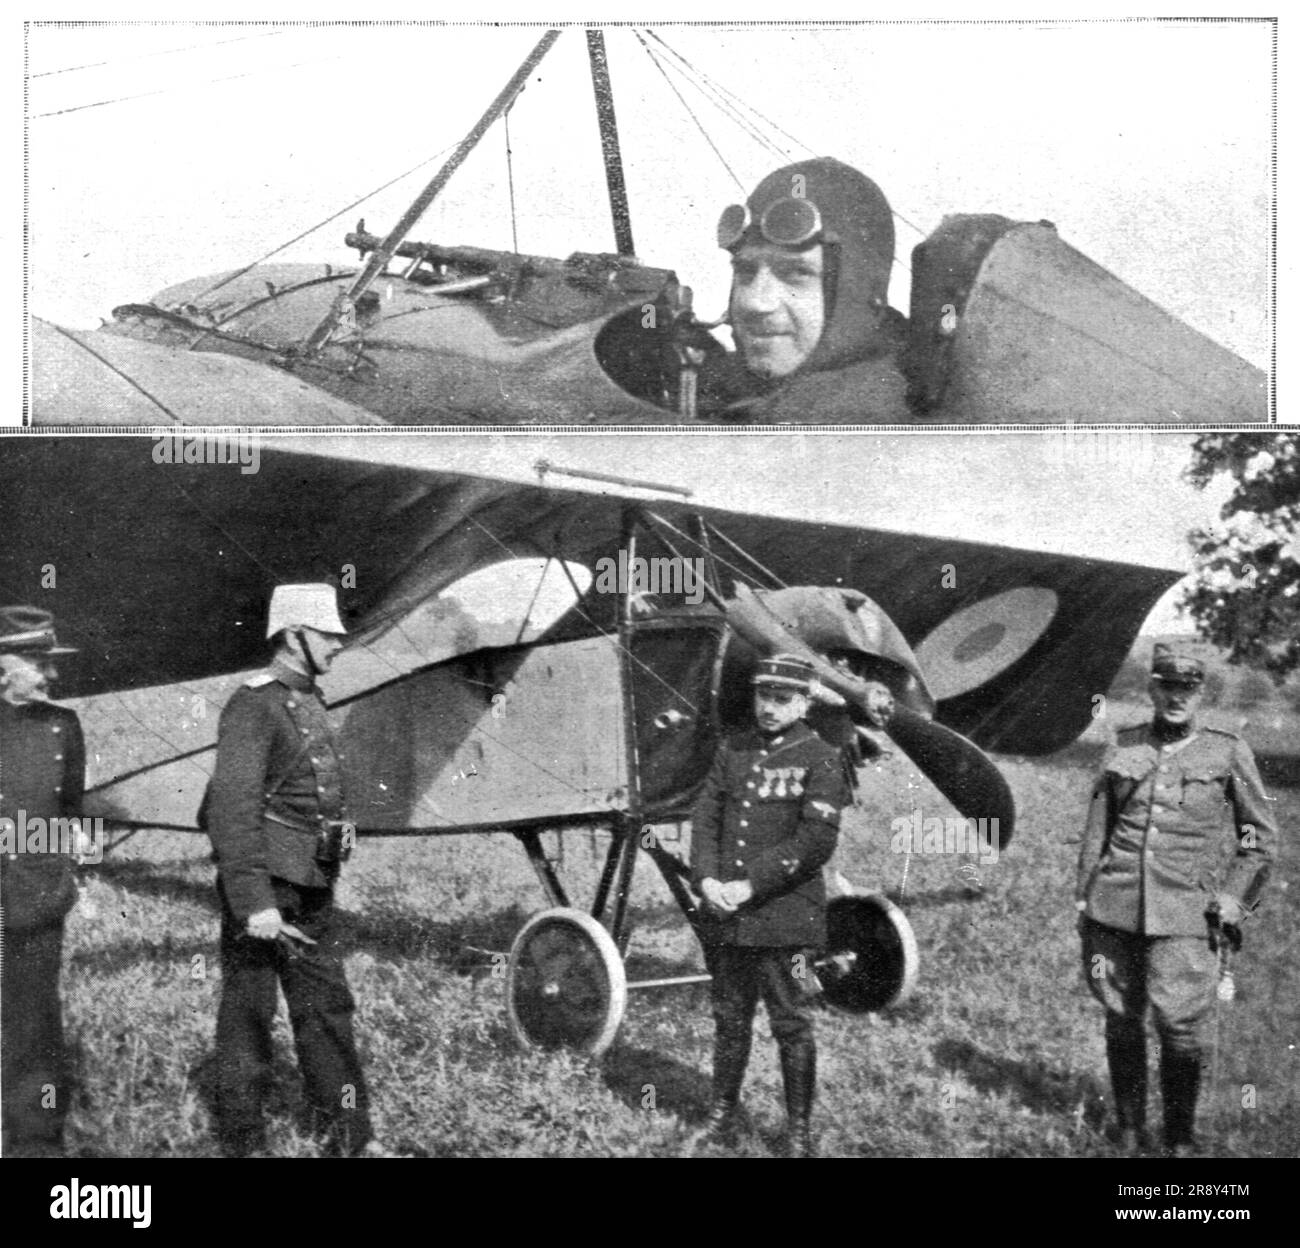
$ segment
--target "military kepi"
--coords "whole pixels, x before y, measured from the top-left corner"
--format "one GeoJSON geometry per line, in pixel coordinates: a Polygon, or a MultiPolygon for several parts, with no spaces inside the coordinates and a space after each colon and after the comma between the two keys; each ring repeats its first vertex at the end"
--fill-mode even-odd
{"type": "Polygon", "coordinates": [[[1203,684],[1205,673],[1204,663],[1183,648],[1163,643],[1158,643],[1154,647],[1152,665],[1152,677],[1163,684],[1190,687],[1198,687],[1203,684]]]}
{"type": "Polygon", "coordinates": [[[54,619],[49,611],[36,607],[16,605],[0,607],[0,653],[27,653],[45,655],[64,655],[78,653],[75,648],[59,645],[54,629],[54,619]]]}
{"type": "Polygon", "coordinates": [[[798,655],[780,654],[761,660],[752,679],[754,685],[780,687],[807,694],[810,690],[815,674],[815,669],[812,663],[798,655]]]}
{"type": "Polygon", "coordinates": [[[306,627],[324,633],[345,636],[347,631],[339,617],[335,587],[328,583],[278,584],[273,592],[268,612],[267,637],[272,637],[281,630],[306,627]]]}

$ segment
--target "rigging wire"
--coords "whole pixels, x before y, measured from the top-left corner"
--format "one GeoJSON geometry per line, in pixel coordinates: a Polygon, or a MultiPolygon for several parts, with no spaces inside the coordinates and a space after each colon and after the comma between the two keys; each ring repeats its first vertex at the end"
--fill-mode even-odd
{"type": "MultiPolygon", "coordinates": [[[[281,581],[284,576],[262,560],[223,525],[213,518],[172,474],[172,486],[181,493],[194,512],[241,550],[253,565],[269,575],[273,581],[281,581]]],[[[500,746],[528,766],[542,773],[585,799],[590,795],[583,789],[483,728],[481,724],[453,710],[453,714],[480,735],[500,746]]],[[[121,692],[113,691],[126,713],[138,724],[174,751],[174,756],[127,774],[135,775],[180,761],[189,761],[201,771],[203,766],[193,761],[193,755],[213,746],[197,750],[183,749],[156,729],[140,720],[125,703],[121,692]]],[[[403,670],[367,642],[360,642],[359,648],[391,670],[399,678],[413,674],[403,670]]],[[[404,618],[395,621],[395,628],[426,664],[431,662],[431,656],[422,649],[404,627],[404,618]]],[[[425,797],[416,797],[417,804],[431,812],[438,819],[450,824],[449,820],[425,797]]],[[[88,791],[101,791],[129,777],[123,775],[110,778],[88,791]]],[[[508,552],[510,548],[472,517],[466,517],[508,552]]],[[[617,813],[617,808],[606,801],[605,807],[617,813]]],[[[678,692],[660,680],[672,692],[678,692]]],[[[676,694],[689,704],[682,694],[676,694]]]]}
{"type": "MultiPolygon", "coordinates": [[[[1211,394],[1186,377],[1177,376],[1152,364],[1149,358],[1130,352],[1056,313],[1035,305],[1008,291],[997,290],[998,297],[1037,316],[1052,320],[1078,335],[1107,349],[1139,368],[1182,385],[1210,399],[1211,394]]],[[[927,232],[891,205],[891,212],[894,217],[923,238],[929,237],[927,232]]],[[[896,254],[892,263],[912,275],[912,266],[896,254]]],[[[768,123],[808,151],[813,150],[768,120],[768,123]]],[[[667,49],[668,45],[651,30],[646,31],[667,49]]],[[[762,117],[759,111],[739,100],[756,115],[762,117]]],[[[645,45],[639,34],[633,30],[639,40],[645,45]]]]}
{"type": "Polygon", "coordinates": [[[142,59],[147,59],[195,50],[203,50],[252,40],[279,36],[289,32],[277,30],[211,42],[130,55],[103,61],[42,71],[28,76],[33,79],[124,63],[142,59]]]}
{"type": "Polygon", "coordinates": [[[811,156],[817,156],[816,150],[785,130],[779,125],[724,85],[712,79],[708,74],[694,66],[690,61],[666,43],[666,41],[652,29],[646,27],[646,33],[691,71],[719,92],[731,99],[736,105],[747,110],[765,124],[811,156]]]}
{"type": "Polygon", "coordinates": [[[227,82],[244,79],[268,72],[281,72],[303,67],[344,59],[346,54],[341,54],[283,65],[272,66],[195,83],[189,83],[68,107],[34,115],[33,120],[66,115],[77,112],[150,97],[170,94],[177,91],[191,91],[227,82]]]}
{"type": "Polygon", "coordinates": [[[652,62],[697,127],[707,143],[743,194],[745,189],[742,183],[705,128],[666,72],[659,59],[640,34],[634,28],[633,33],[652,62]]]}
{"type": "MultiPolygon", "coordinates": [[[[623,652],[629,661],[655,679],[666,689],[685,703],[690,709],[698,714],[699,710],[682,692],[664,680],[662,676],[636,657],[629,648],[623,645],[620,637],[615,633],[603,633],[596,621],[575,602],[569,609],[574,611],[601,634],[611,637],[615,648],[623,652]]],[[[466,516],[467,521],[476,526],[512,558],[522,558],[473,516],[466,516]]],[[[560,556],[559,560],[577,593],[577,588],[567,566],[567,561],[560,556]]]]}
{"type": "Polygon", "coordinates": [[[711,104],[718,109],[757,144],[767,152],[784,163],[791,162],[792,154],[788,148],[777,143],[723,98],[708,90],[703,83],[683,71],[677,66],[671,66],[676,72],[711,104]]]}
{"type": "Polygon", "coordinates": [[[184,425],[184,421],[167,407],[163,402],[111,361],[65,329],[50,322],[51,328],[105,366],[112,373],[121,379],[142,395],[165,415],[173,424],[184,425]]]}
{"type": "MultiPolygon", "coordinates": [[[[737,581],[748,584],[751,588],[761,588],[753,584],[754,579],[752,573],[747,572],[717,552],[710,549],[707,544],[653,512],[646,512],[654,521],[685,541],[696,547],[715,562],[731,572],[737,581]]],[[[778,587],[785,588],[787,584],[746,552],[737,547],[726,535],[715,529],[713,533],[734,550],[738,550],[760,571],[776,582],[778,587]]]]}
{"type": "Polygon", "coordinates": [[[119,708],[141,728],[175,752],[173,756],[140,767],[127,774],[115,776],[85,790],[86,794],[96,793],[149,771],[178,762],[188,763],[208,779],[212,774],[196,760],[196,755],[215,748],[215,744],[197,748],[183,749],[156,728],[135,714],[127,702],[123,691],[110,691],[119,708]]]}
{"type": "MultiPolygon", "coordinates": [[[[444,704],[443,711],[450,709],[452,714],[463,724],[516,757],[524,764],[556,781],[560,785],[584,798],[589,796],[588,792],[507,743],[501,738],[484,729],[480,721],[475,720],[453,708],[447,708],[444,704]]],[[[370,656],[377,659],[395,673],[395,679],[413,676],[416,672],[404,671],[375,650],[370,643],[362,642],[361,647],[370,656]]],[[[399,620],[394,627],[412,648],[425,662],[425,666],[432,666],[434,661],[405,629],[405,620],[399,620]]],[[[417,803],[429,810],[450,826],[455,826],[426,798],[417,798],[417,803]]],[[[617,808],[605,801],[605,809],[617,812],[617,808]]],[[[353,698],[346,699],[352,701],[365,696],[365,691],[353,698]]],[[[462,657],[454,654],[448,658],[462,657]]]]}
{"type": "Polygon", "coordinates": [[[524,636],[531,622],[531,616],[545,582],[547,574],[553,561],[553,556],[548,555],[518,629],[515,640],[516,645],[522,644],[524,636]]]}
{"type": "Polygon", "coordinates": [[[192,302],[197,302],[247,273],[257,266],[320,229],[429,164],[439,159],[457,145],[453,144],[368,192],[291,239],[279,245],[247,265],[226,276],[196,296],[192,302]]]}
{"type": "MultiPolygon", "coordinates": [[[[253,268],[363,203],[428,164],[438,159],[452,148],[445,148],[442,152],[419,163],[408,170],[355,200],[315,225],[275,248],[250,264],[233,272],[206,289],[198,298],[203,298],[245,274],[253,268]]],[[[812,149],[771,121],[733,92],[715,82],[672,48],[655,32],[655,31],[647,29],[646,33],[674,57],[699,77],[709,82],[717,90],[725,93],[773,128],[807,150],[812,149]]],[[[735,182],[744,190],[735,174],[708,135],[700,121],[672,82],[659,58],[637,30],[632,31],[653,63],[685,108],[735,182]]],[[[78,342],[80,346],[141,393],[173,422],[181,423],[179,418],[160,401],[85,344],[78,342]]],[[[1095,341],[1103,341],[1081,327],[1032,305],[1019,297],[1008,292],[999,292],[1001,297],[1040,316],[1049,316],[1076,332],[1095,341]]],[[[1138,366],[1162,376],[1169,376],[1164,371],[1152,367],[1148,360],[1124,351],[1111,342],[1104,342],[1103,345],[1138,366]]],[[[891,206],[892,213],[899,221],[925,238],[925,232],[908,218],[891,206]]],[[[513,179],[511,175],[512,231],[516,225],[515,207],[513,193],[513,179]]],[[[911,266],[896,255],[893,262],[906,271],[911,272],[911,266]]],[[[1184,385],[1188,385],[1187,378],[1174,378],[1184,385]]],[[[510,158],[507,114],[507,153],[510,158]]],[[[1192,388],[1199,393],[1205,393],[1193,384],[1192,388]]],[[[715,101],[711,101],[718,107],[723,107],[715,101]]],[[[39,116],[48,116],[57,114],[42,114],[39,116]]],[[[517,251],[517,235],[514,244],[517,251]]],[[[92,104],[79,107],[93,107],[92,104]]],[[[675,64],[674,69],[681,71],[675,64]]],[[[309,65],[314,62],[302,62],[309,65]]],[[[61,110],[65,112],[76,110],[61,110]]]]}
{"type": "MultiPolygon", "coordinates": [[[[676,64],[672,65],[674,72],[680,75],[707,100],[726,115],[756,143],[784,161],[789,161],[791,156],[790,150],[778,144],[720,93],[715,85],[708,82],[706,77],[693,69],[683,58],[678,57],[686,68],[676,64]]],[[[664,43],[665,49],[673,56],[678,55],[664,43]]],[[[646,34],[655,37],[653,31],[645,30],[646,34]]]]}
{"type": "MultiPolygon", "coordinates": [[[[785,130],[742,98],[711,78],[678,53],[650,28],[646,33],[686,66],[690,72],[709,84],[716,90],[722,92],[774,130],[813,157],[817,155],[817,151],[785,130]]],[[[891,204],[891,213],[895,218],[922,237],[927,233],[891,204]]],[[[896,258],[895,263],[910,273],[910,265],[896,258]]],[[[787,153],[772,145],[784,158],[788,158],[787,153]]]]}
{"type": "MultiPolygon", "coordinates": [[[[110,691],[124,712],[142,728],[169,747],[174,753],[171,757],[163,758],[119,774],[88,788],[87,793],[97,793],[149,772],[181,762],[188,762],[208,778],[210,774],[194,756],[217,749],[217,742],[184,750],[163,734],[134,714],[121,691],[110,691]]],[[[580,794],[586,795],[584,791],[550,772],[544,767],[478,727],[479,734],[501,745],[525,763],[538,769],[580,794]]],[[[399,678],[413,674],[400,669],[364,642],[359,647],[391,669],[399,678]]],[[[416,805],[430,812],[438,819],[450,824],[445,815],[426,797],[415,797],[416,805]]],[[[416,653],[427,662],[430,658],[398,624],[398,628],[416,653]]],[[[200,697],[210,705],[217,705],[204,695],[192,690],[195,696],[200,697]]],[[[468,719],[461,715],[462,722],[469,724],[468,719]]],[[[349,698],[343,701],[350,702],[356,698],[349,698]]],[[[254,560],[261,567],[265,566],[254,560]]],[[[357,697],[365,696],[364,692],[357,697]]]]}

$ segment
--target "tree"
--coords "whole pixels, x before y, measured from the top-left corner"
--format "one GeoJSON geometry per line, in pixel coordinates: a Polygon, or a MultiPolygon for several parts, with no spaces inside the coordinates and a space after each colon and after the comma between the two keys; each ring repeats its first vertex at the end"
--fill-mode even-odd
{"type": "Polygon", "coordinates": [[[1260,672],[1251,670],[1245,673],[1236,690],[1234,700],[1236,707],[1246,710],[1255,710],[1270,703],[1274,696],[1274,687],[1267,677],[1260,672]]]}
{"type": "Polygon", "coordinates": [[[1220,522],[1188,534],[1195,558],[1194,583],[1182,600],[1205,637],[1228,652],[1230,661],[1266,671],[1279,683],[1300,664],[1300,453],[1300,433],[1208,433],[1195,439],[1187,478],[1200,489],[1222,473],[1231,475],[1232,492],[1220,512],[1220,522]]]}

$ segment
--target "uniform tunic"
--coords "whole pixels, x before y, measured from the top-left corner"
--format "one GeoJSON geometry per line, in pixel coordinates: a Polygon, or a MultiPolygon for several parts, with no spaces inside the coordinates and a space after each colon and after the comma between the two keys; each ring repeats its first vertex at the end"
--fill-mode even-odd
{"type": "Polygon", "coordinates": [[[836,849],[841,808],[850,797],[841,754],[801,721],[769,738],[754,729],[733,737],[721,747],[694,808],[692,822],[692,878],[697,889],[709,878],[721,881],[749,880],[753,890],[752,899],[702,932],[706,962],[713,979],[711,991],[719,1051],[739,1055],[737,1070],[743,1072],[757,1002],[764,1000],[773,1034],[784,1053],[814,1052],[809,1008],[817,987],[811,959],[826,940],[825,893],[821,869],[836,849]]]}
{"type": "Polygon", "coordinates": [[[1138,1027],[1150,1004],[1159,1033],[1176,1048],[1197,1053],[1203,1042],[1203,1025],[1212,1007],[1219,960],[1209,945],[1206,912],[1218,893],[1227,893],[1250,905],[1263,882],[1275,849],[1276,825],[1249,747],[1233,733],[1200,727],[1181,740],[1163,743],[1148,724],[1120,731],[1093,792],[1078,865],[1076,895],[1083,904],[1083,970],[1092,993],[1116,1019],[1138,1027]]]}
{"type": "Polygon", "coordinates": [[[825,893],[821,869],[835,851],[841,812],[849,797],[841,753],[823,741],[802,721],[780,734],[766,738],[755,729],[730,738],[718,752],[692,814],[692,877],[697,889],[707,877],[722,881],[749,880],[754,897],[719,929],[716,943],[750,946],[822,946],[826,940],[825,893]]]}
{"type": "Polygon", "coordinates": [[[221,714],[216,766],[208,799],[207,821],[218,864],[221,884],[235,917],[245,921],[251,914],[275,906],[272,878],[311,888],[330,888],[338,877],[338,860],[323,847],[331,823],[343,819],[341,759],[321,695],[311,680],[278,665],[236,691],[221,714]]]}
{"type": "Polygon", "coordinates": [[[916,419],[907,404],[907,382],[892,355],[880,356],[828,371],[802,373],[758,394],[743,397],[716,410],[705,410],[702,415],[719,420],[770,424],[851,423],[912,423],[916,419]]]}
{"type": "Polygon", "coordinates": [[[353,1038],[354,1000],[347,984],[334,923],[332,887],[338,876],[340,858],[336,824],[344,812],[339,752],[322,698],[311,679],[278,663],[234,693],[221,715],[216,766],[208,799],[206,820],[218,865],[218,886],[223,906],[221,939],[223,983],[217,1026],[217,1130],[226,1154],[242,1155],[263,1146],[262,1099],[271,1074],[271,1032],[280,985],[287,1001],[313,1129],[333,1151],[356,1152],[371,1136],[366,1085],[353,1038]],[[292,948],[286,938],[274,942],[246,935],[247,918],[271,907],[318,944],[292,948]]]}
{"type": "MultiPolygon", "coordinates": [[[[0,859],[0,893],[3,903],[2,1015],[4,1145],[6,1152],[58,1151],[69,1096],[63,1038],[59,984],[64,918],[76,900],[73,860],[62,852],[6,853],[0,859]]],[[[17,707],[0,700],[0,819],[26,822],[30,839],[33,818],[48,821],[78,816],[84,788],[84,742],[79,720],[73,710],[45,701],[17,707]]],[[[45,845],[58,849],[61,838],[57,827],[45,845]]]]}
{"type": "Polygon", "coordinates": [[[1109,927],[1150,936],[1205,936],[1207,905],[1222,891],[1246,902],[1262,880],[1274,851],[1276,825],[1249,746],[1233,733],[1201,727],[1180,741],[1163,745],[1147,725],[1120,731],[1093,792],[1078,866],[1078,895],[1089,918],[1109,927]]]}

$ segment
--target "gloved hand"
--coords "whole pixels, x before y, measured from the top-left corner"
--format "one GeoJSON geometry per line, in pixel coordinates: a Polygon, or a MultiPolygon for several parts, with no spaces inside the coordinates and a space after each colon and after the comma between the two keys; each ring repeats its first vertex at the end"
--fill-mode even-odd
{"type": "Polygon", "coordinates": [[[257,939],[274,940],[281,930],[283,925],[280,912],[274,908],[268,908],[251,915],[248,920],[246,930],[248,935],[257,939]]]}
{"type": "Polygon", "coordinates": [[[736,908],[751,900],[753,893],[753,886],[747,879],[746,880],[732,881],[722,885],[722,893],[724,897],[730,904],[732,908],[736,908]]]}
{"type": "Polygon", "coordinates": [[[716,909],[726,912],[735,911],[736,905],[728,899],[726,892],[726,886],[716,879],[709,878],[702,881],[701,886],[701,893],[705,901],[716,909]]]}
{"type": "Polygon", "coordinates": [[[269,908],[252,914],[248,921],[246,931],[250,937],[266,940],[281,940],[282,943],[293,942],[304,945],[316,945],[318,942],[308,936],[294,925],[284,921],[278,909],[269,908]]]}

